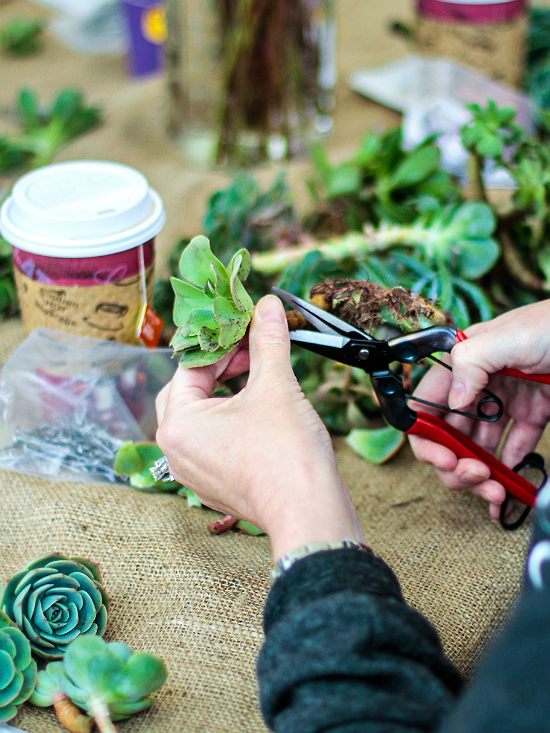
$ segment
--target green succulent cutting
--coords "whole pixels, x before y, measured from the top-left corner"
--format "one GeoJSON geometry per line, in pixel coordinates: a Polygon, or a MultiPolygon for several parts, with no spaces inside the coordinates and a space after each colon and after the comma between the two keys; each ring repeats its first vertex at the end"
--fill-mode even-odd
{"type": "Polygon", "coordinates": [[[180,355],[180,365],[185,368],[203,366],[217,362],[233,349],[245,334],[253,313],[253,303],[242,283],[248,275],[250,268],[250,258],[247,250],[242,249],[235,253],[227,268],[212,253],[208,239],[203,236],[196,236],[181,254],[180,271],[184,280],[173,277],[171,280],[175,295],[173,318],[177,329],[170,344],[174,350],[174,355],[180,355]]]}
{"type": "Polygon", "coordinates": [[[21,704],[29,698],[33,691],[37,680],[37,664],[32,658],[30,643],[26,637],[8,617],[5,613],[0,611],[0,723],[8,721],[16,715],[21,704]]]}
{"type": "Polygon", "coordinates": [[[118,474],[129,478],[130,485],[141,491],[156,490],[171,493],[175,492],[186,497],[188,506],[202,506],[200,501],[191,490],[185,487],[177,481],[170,481],[154,480],[150,470],[153,466],[163,455],[161,450],[155,442],[148,442],[132,443],[130,442],[118,448],[113,469],[118,474]]]}
{"type": "Polygon", "coordinates": [[[8,579],[0,589],[0,608],[29,640],[33,654],[45,660],[62,659],[69,643],[81,635],[102,635],[105,630],[110,600],[103,586],[99,566],[85,558],[71,558],[59,552],[39,558],[29,563],[26,568],[8,579]]]}
{"type": "Polygon", "coordinates": [[[106,643],[97,636],[81,636],[69,645],[62,662],[51,662],[38,675],[38,684],[29,701],[40,707],[52,706],[56,698],[62,693],[94,719],[101,733],[116,733],[112,720],[124,720],[152,705],[151,695],[163,686],[168,675],[164,662],[155,655],[143,651],[135,652],[123,642],[106,643]]]}

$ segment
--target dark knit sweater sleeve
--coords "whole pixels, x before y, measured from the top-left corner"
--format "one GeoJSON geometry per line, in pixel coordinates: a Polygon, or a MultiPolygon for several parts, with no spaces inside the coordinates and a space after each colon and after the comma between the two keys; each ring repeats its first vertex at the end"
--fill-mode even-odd
{"type": "Polygon", "coordinates": [[[297,561],[274,585],[267,600],[264,617],[265,641],[258,658],[258,674],[261,708],[267,724],[277,733],[385,733],[434,731],[453,706],[461,685],[460,675],[444,655],[436,631],[426,619],[405,603],[396,577],[384,562],[373,554],[354,549],[340,549],[315,553],[297,561]]]}

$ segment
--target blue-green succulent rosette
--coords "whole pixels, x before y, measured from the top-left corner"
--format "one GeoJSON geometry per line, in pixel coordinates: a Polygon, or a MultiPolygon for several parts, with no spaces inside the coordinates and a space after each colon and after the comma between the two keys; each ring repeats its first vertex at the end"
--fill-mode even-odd
{"type": "Polygon", "coordinates": [[[37,681],[37,664],[32,658],[29,641],[8,617],[0,611],[0,724],[12,719],[17,713],[22,703],[28,699],[33,692],[37,681]]]}
{"type": "Polygon", "coordinates": [[[87,559],[78,557],[72,558],[59,553],[36,559],[28,564],[25,569],[11,577],[0,589],[0,609],[14,622],[30,641],[33,654],[47,660],[62,659],[69,644],[80,635],[102,636],[105,630],[110,600],[102,584],[101,574],[98,565],[87,559]]]}

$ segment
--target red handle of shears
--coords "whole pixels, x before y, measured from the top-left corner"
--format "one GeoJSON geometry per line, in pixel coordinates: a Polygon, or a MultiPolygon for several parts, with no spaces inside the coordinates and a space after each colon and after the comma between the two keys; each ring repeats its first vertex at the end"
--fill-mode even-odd
{"type": "Polygon", "coordinates": [[[434,415],[417,412],[415,424],[405,433],[430,440],[445,446],[451,450],[460,458],[473,458],[479,460],[489,467],[491,471],[490,477],[502,484],[509,493],[531,508],[535,505],[535,495],[537,488],[521,476],[508,468],[492,455],[479,446],[455,428],[434,415]]]}
{"type": "MultiPolygon", "coordinates": [[[[534,374],[527,374],[517,369],[511,368],[505,368],[495,373],[497,374],[546,384],[550,384],[550,375],[534,374]]],[[[468,338],[460,329],[456,329],[456,344],[460,343],[468,338]]]]}

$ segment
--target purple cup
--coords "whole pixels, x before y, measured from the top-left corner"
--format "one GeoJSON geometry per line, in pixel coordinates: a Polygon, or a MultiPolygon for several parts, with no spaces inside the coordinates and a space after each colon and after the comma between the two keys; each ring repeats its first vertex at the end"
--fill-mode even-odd
{"type": "Polygon", "coordinates": [[[126,19],[129,43],[128,64],[130,73],[134,76],[140,77],[156,73],[162,70],[163,66],[164,51],[163,46],[166,36],[165,4],[164,0],[120,0],[126,19]]]}

